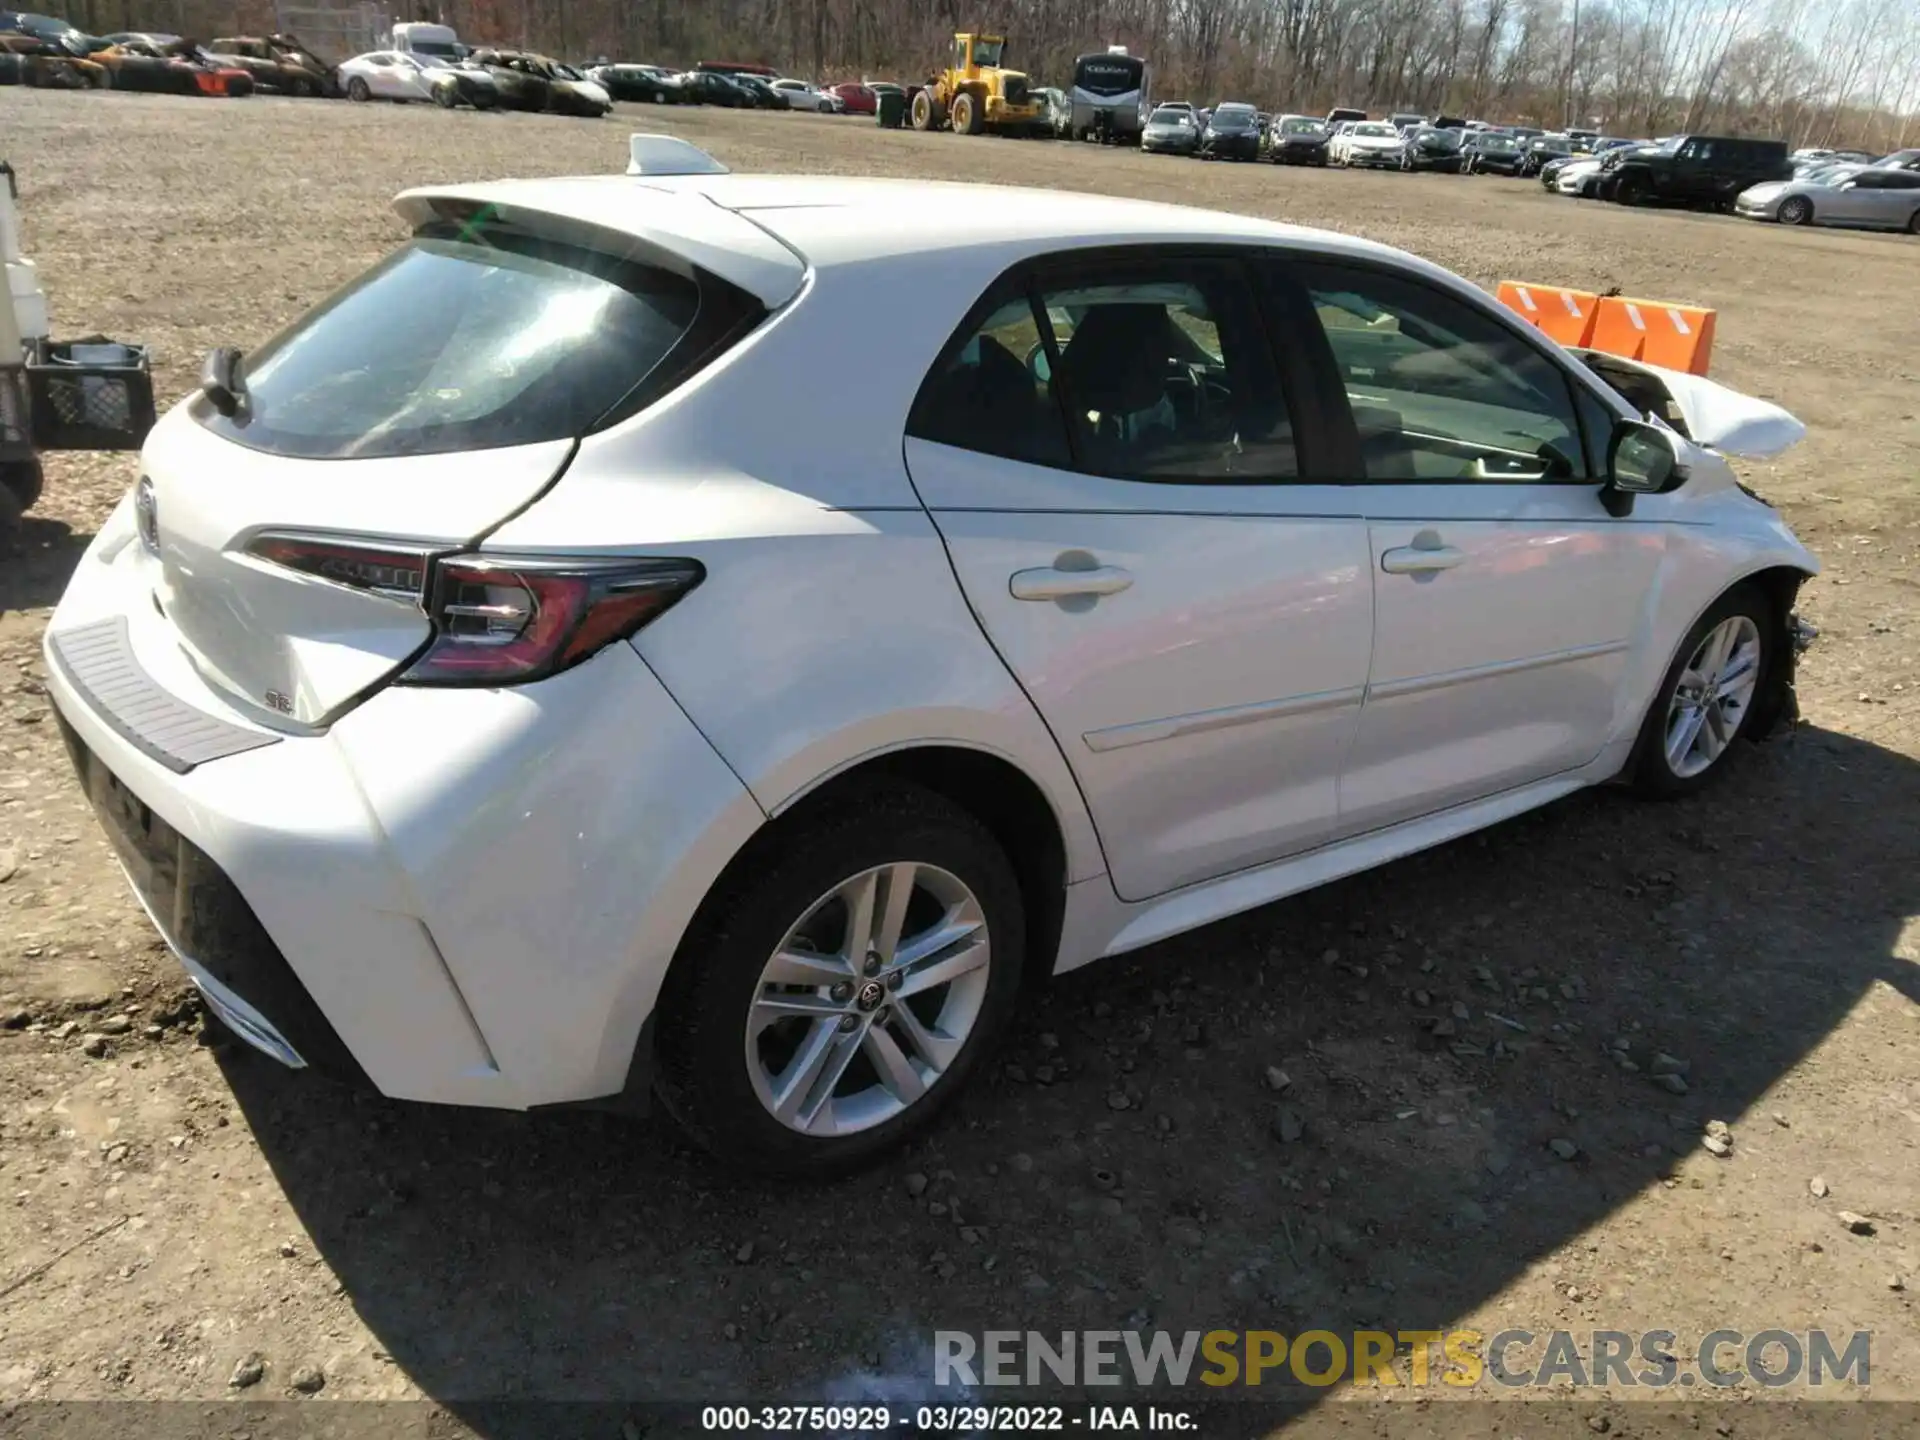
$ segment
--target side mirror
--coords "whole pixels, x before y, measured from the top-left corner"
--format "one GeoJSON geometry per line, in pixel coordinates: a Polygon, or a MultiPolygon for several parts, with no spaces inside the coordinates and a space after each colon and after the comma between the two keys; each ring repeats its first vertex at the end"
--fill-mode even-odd
{"type": "Polygon", "coordinates": [[[245,393],[243,383],[237,378],[241,351],[230,347],[220,347],[209,352],[203,365],[199,385],[200,390],[219,414],[231,418],[243,407],[245,393]]]}
{"type": "Polygon", "coordinates": [[[1677,436],[1668,429],[1640,421],[1621,421],[1615,427],[1610,441],[1607,466],[1608,492],[1626,500],[1619,513],[1624,514],[1636,495],[1666,493],[1678,488],[1687,478],[1687,471],[1680,459],[1677,436]]]}

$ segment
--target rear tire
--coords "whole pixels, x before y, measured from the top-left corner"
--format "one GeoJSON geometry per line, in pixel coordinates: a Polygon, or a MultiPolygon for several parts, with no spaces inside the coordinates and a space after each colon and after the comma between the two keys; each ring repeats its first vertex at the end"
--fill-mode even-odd
{"type": "Polygon", "coordinates": [[[1766,596],[1754,585],[1742,584],[1725,594],[1690,628],[1667,671],[1646,716],[1624,776],[1638,793],[1655,799],[1688,795],[1714,781],[1725,770],[1736,741],[1742,738],[1772,679],[1778,634],[1766,596]]]}
{"type": "Polygon", "coordinates": [[[667,978],[659,1004],[657,1089],[667,1109],[697,1142],[727,1164],[764,1173],[823,1176],[860,1164],[925,1126],[964,1084],[1010,1016],[1022,979],[1025,916],[1019,883],[1004,853],[980,821],[944,797],[909,784],[886,781],[838,796],[770,827],[732,867],[700,909],[667,978]],[[894,986],[895,956],[908,957],[918,937],[924,953],[900,964],[903,985],[894,986]],[[897,951],[882,938],[886,913],[896,914],[897,951]],[[904,874],[910,900],[890,892],[904,874]],[[844,1055],[838,1077],[827,1067],[844,1055]]]}
{"type": "Polygon", "coordinates": [[[458,91],[453,85],[443,85],[435,88],[432,93],[435,103],[445,109],[456,109],[460,103],[458,91]]]}
{"type": "Polygon", "coordinates": [[[910,122],[913,129],[920,131],[931,131],[934,127],[934,110],[931,97],[926,91],[915,93],[910,109],[910,122]]]}

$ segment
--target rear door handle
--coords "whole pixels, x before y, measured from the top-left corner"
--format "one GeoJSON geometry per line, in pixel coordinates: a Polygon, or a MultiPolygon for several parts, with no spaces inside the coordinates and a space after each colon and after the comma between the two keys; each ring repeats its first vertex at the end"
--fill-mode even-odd
{"type": "Polygon", "coordinates": [[[1381,558],[1382,569],[1389,574],[1418,574],[1448,570],[1461,564],[1466,557],[1461,550],[1448,546],[1421,547],[1416,545],[1391,549],[1384,552],[1381,558]]]}
{"type": "Polygon", "coordinates": [[[1010,590],[1014,598],[1026,601],[1054,601],[1085,596],[1106,596],[1123,592],[1135,582],[1131,573],[1119,567],[1104,566],[1085,570],[1067,570],[1051,567],[1026,570],[1014,573],[1010,578],[1010,590]]]}

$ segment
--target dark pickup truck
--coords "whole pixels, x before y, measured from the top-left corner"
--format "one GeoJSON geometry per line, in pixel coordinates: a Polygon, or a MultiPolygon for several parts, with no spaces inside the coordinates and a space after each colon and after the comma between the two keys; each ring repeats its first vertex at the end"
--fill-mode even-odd
{"type": "Polygon", "coordinates": [[[1785,141],[1691,135],[1653,150],[1630,153],[1602,180],[1600,197],[1630,205],[1659,203],[1701,205],[1730,211],[1741,192],[1753,185],[1792,178],[1792,168],[1785,141]]]}

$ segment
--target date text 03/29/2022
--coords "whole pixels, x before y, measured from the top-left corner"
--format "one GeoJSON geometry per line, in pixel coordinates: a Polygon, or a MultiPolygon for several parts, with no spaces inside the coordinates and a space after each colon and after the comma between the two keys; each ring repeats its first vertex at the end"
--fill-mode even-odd
{"type": "Polygon", "coordinates": [[[708,1432],[787,1435],[813,1432],[832,1435],[901,1431],[916,1434],[952,1434],[1135,1431],[1174,1433],[1196,1431],[1198,1422],[1188,1410],[1151,1405],[921,1405],[911,1409],[874,1405],[752,1406],[706,1406],[701,1413],[701,1428],[708,1432]]]}

